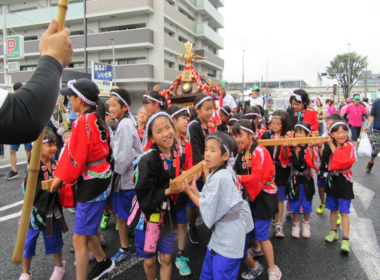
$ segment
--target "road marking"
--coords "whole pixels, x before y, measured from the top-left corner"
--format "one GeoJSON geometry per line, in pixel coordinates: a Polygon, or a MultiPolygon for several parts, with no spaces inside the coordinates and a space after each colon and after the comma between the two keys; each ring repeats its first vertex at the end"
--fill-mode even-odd
{"type": "Polygon", "coordinates": [[[0,217],[0,222],[3,222],[17,217],[21,216],[21,210],[20,212],[12,214],[2,217],[0,217]]]}
{"type": "Polygon", "coordinates": [[[121,274],[133,266],[143,261],[145,259],[135,256],[137,255],[133,254],[132,258],[129,260],[122,262],[119,266],[115,266],[115,269],[106,276],[108,277],[103,279],[108,280],[112,279],[121,274]]]}
{"type": "Polygon", "coordinates": [[[374,196],[375,196],[375,192],[374,192],[371,190],[360,184],[361,183],[354,182],[354,185],[353,185],[355,196],[359,197],[359,198],[363,205],[366,211],[367,211],[371,203],[374,196]]]}
{"type": "MultiPolygon", "coordinates": [[[[5,169],[3,168],[11,167],[10,163],[9,165],[1,166],[0,169],[5,169]]],[[[15,165],[19,165],[26,164],[26,161],[18,163],[15,165]]]]}
{"type": "Polygon", "coordinates": [[[12,208],[21,204],[23,204],[23,200],[16,202],[12,204],[4,206],[0,208],[0,212],[8,209],[12,208]]]}

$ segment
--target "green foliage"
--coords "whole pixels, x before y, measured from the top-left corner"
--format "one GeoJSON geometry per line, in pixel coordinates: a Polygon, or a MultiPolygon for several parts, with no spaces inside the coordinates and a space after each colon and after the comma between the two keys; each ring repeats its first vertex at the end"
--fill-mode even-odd
{"type": "Polygon", "coordinates": [[[368,63],[367,56],[363,57],[356,52],[346,53],[338,55],[330,62],[330,66],[326,68],[326,72],[328,73],[329,77],[336,79],[343,90],[345,99],[347,98],[353,86],[356,84],[360,77],[360,73],[367,67],[368,63]],[[350,78],[349,80],[348,76],[350,72],[350,78]],[[348,85],[349,81],[350,79],[350,83],[348,85]]]}

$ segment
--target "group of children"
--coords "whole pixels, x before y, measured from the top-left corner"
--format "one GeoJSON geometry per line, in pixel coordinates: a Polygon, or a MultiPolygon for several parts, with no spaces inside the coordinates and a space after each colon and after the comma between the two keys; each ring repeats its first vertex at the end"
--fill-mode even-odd
{"type": "Polygon", "coordinates": [[[39,232],[44,233],[46,254],[54,254],[56,266],[51,279],[62,279],[65,270],[61,255],[63,230],[67,230],[59,202],[62,185],[76,183],[76,207],[73,242],[75,251],[77,279],[99,279],[118,264],[132,257],[127,231],[134,232],[137,256],[144,258],[144,268],[147,279],[154,280],[156,276],[156,258],[160,264],[160,279],[172,279],[172,256],[177,231],[178,247],[174,263],[182,276],[190,275],[189,259],[184,256],[188,228],[190,243],[198,244],[200,240],[195,222],[200,212],[203,221],[211,233],[200,279],[237,279],[241,261],[248,269],[240,276],[244,279],[255,279],[264,272],[264,267],[252,258],[264,255],[268,266],[269,280],[281,279],[282,273],[275,263],[273,246],[269,238],[271,223],[275,219],[275,237],[284,237],[282,222],[285,200],[293,216],[292,237],[300,238],[300,213],[304,214],[302,230],[303,238],[311,237],[310,218],[315,190],[312,169],[318,171],[318,186],[321,203],[319,209],[326,207],[331,210],[331,231],[325,239],[330,243],[338,239],[337,227],[338,213],[342,216],[343,239],[341,250],[349,253],[349,210],[353,192],[351,167],[356,160],[355,149],[349,140],[347,124],[336,114],[330,115],[327,121],[328,134],[323,139],[304,145],[289,140],[280,146],[260,146],[258,139],[285,139],[310,137],[318,127],[317,113],[310,107],[307,93],[301,89],[290,93],[291,108],[286,111],[279,110],[267,119],[263,118],[264,110],[258,106],[245,108],[243,114],[233,115],[229,106],[221,107],[217,112],[222,123],[216,127],[208,121],[215,113],[213,96],[205,94],[196,95],[192,110],[175,104],[168,107],[165,97],[154,91],[143,96],[143,107],[139,109],[136,123],[130,112],[131,96],[127,90],[114,88],[107,103],[109,112],[99,99],[97,86],[88,79],[69,82],[68,88],[61,90],[61,94],[69,96],[73,109],[82,115],[73,124],[71,137],[67,142],[58,165],[54,160],[55,135],[47,130],[42,148],[41,167],[24,255],[22,279],[31,279],[30,266],[39,232]],[[106,228],[111,211],[117,218],[121,248],[111,260],[104,254],[99,240],[98,227],[106,228]],[[194,175],[193,180],[182,185],[181,189],[173,188],[169,182],[199,163],[203,165],[203,175],[194,175]],[[41,181],[56,176],[50,191],[42,191],[41,181]],[[90,251],[98,262],[87,276],[90,251]],[[113,118],[118,121],[114,133],[109,125],[113,118]]]}

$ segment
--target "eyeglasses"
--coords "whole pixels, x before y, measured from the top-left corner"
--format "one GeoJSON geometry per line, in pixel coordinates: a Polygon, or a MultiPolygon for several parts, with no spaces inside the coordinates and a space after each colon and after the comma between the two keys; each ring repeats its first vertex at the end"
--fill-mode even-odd
{"type": "Polygon", "coordinates": [[[271,125],[274,126],[278,126],[283,124],[281,123],[273,123],[272,121],[271,125]]]}

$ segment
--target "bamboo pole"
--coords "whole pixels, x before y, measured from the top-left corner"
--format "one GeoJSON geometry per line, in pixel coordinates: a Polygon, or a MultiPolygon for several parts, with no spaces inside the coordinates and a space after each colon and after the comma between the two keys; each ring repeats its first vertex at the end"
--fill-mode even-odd
{"type": "MultiPolygon", "coordinates": [[[[24,200],[21,218],[16,241],[13,255],[12,259],[12,263],[16,265],[21,264],[23,257],[23,253],[25,245],[27,232],[28,230],[35,192],[37,181],[38,174],[40,167],[40,161],[42,142],[45,132],[45,128],[38,138],[33,144],[31,160],[29,167],[28,174],[28,178],[24,200]]],[[[68,7],[68,0],[59,0],[57,16],[58,28],[58,32],[62,30],[64,27],[65,18],[68,7]]]]}

